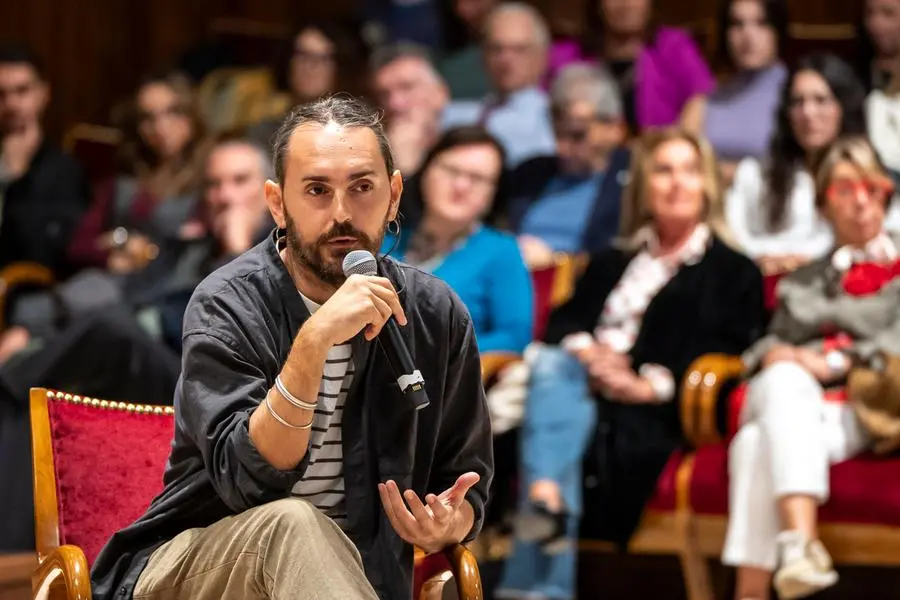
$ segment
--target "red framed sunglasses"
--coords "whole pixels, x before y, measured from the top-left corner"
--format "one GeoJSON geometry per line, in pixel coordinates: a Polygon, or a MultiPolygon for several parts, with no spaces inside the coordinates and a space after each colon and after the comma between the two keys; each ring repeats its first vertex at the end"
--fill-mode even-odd
{"type": "Polygon", "coordinates": [[[895,186],[889,179],[864,179],[860,180],[852,179],[840,179],[832,182],[828,187],[826,191],[827,197],[836,200],[850,200],[854,199],[861,193],[865,194],[870,200],[885,201],[892,197],[895,191],[895,186]]]}

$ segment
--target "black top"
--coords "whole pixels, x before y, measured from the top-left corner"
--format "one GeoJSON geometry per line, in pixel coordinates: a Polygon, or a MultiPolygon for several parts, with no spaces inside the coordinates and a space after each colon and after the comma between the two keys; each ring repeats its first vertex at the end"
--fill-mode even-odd
{"type": "Polygon", "coordinates": [[[607,63],[611,73],[616,80],[619,88],[622,101],[625,120],[630,132],[635,133],[639,131],[637,122],[636,99],[636,60],[614,60],[607,63]]]}
{"type": "MultiPolygon", "coordinates": [[[[683,266],[653,298],[644,314],[636,340],[629,353],[635,370],[648,363],[662,365],[672,372],[676,385],[676,397],[670,402],[659,404],[622,404],[598,397],[598,427],[594,442],[586,457],[585,471],[593,483],[585,492],[583,535],[625,544],[639,522],[644,506],[654,492],[657,480],[671,453],[684,443],[680,422],[680,384],[692,361],[706,353],[740,354],[763,334],[764,318],[762,275],[755,264],[714,237],[704,256],[696,263],[683,266]]],[[[635,253],[610,248],[592,259],[570,300],[551,314],[545,336],[545,342],[557,344],[569,333],[594,331],[609,294],[618,284],[635,253]]]]}
{"type": "MultiPolygon", "coordinates": [[[[264,460],[250,441],[248,421],[281,369],[297,333],[309,313],[279,255],[272,237],[210,275],[197,289],[185,314],[183,372],[175,394],[175,438],[164,478],[165,489],[137,522],[112,536],[92,569],[94,599],[130,598],[139,575],[155,548],[188,528],[205,527],[225,517],[287,496],[306,470],[308,455],[294,470],[277,471],[264,460]]],[[[403,398],[381,348],[359,335],[352,340],[356,376],[349,392],[343,418],[343,458],[348,519],[345,531],[360,551],[368,577],[381,598],[409,600],[411,593],[414,550],[394,532],[380,504],[377,483],[390,479],[422,496],[446,490],[466,471],[476,471],[482,480],[467,493],[477,518],[470,537],[479,532],[493,468],[490,425],[480,375],[480,363],[474,332],[465,307],[447,285],[432,276],[385,258],[379,271],[396,285],[409,323],[400,329],[424,378],[431,404],[418,412],[403,398]]]]}
{"type": "Polygon", "coordinates": [[[2,221],[0,225],[0,268],[14,262],[33,261],[48,267],[58,275],[65,274],[67,268],[65,257],[69,240],[90,201],[90,191],[88,182],[81,168],[75,161],[49,142],[44,141],[36,153],[28,170],[22,177],[10,183],[6,189],[0,188],[2,199],[2,221]]]}

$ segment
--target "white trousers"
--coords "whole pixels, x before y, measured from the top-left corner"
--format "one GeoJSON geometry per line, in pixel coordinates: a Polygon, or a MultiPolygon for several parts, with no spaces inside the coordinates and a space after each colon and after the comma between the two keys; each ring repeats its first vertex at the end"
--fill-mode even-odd
{"type": "Polygon", "coordinates": [[[778,553],[776,537],[782,529],[776,500],[789,495],[810,495],[824,503],[829,495],[829,466],[855,456],[869,445],[870,439],[848,404],[824,401],[822,385],[803,368],[793,362],[779,362],[761,371],[749,384],[747,399],[741,415],[741,426],[729,449],[729,521],[722,562],[734,566],[752,566],[772,571],[777,567],[778,553]]]}

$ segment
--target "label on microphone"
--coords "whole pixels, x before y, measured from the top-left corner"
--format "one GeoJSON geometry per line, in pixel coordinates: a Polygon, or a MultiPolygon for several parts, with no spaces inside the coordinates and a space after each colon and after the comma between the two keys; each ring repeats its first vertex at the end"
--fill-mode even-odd
{"type": "Polygon", "coordinates": [[[398,377],[397,382],[401,390],[405,393],[410,390],[416,392],[424,389],[424,380],[419,370],[417,369],[410,374],[405,374],[398,377]]]}

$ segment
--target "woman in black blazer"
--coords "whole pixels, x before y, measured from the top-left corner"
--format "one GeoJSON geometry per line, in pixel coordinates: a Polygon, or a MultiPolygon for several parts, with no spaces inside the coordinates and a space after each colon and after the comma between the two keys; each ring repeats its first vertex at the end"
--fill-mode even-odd
{"type": "Polygon", "coordinates": [[[722,212],[714,158],[707,143],[677,128],[647,133],[636,149],[629,186],[624,193],[619,241],[614,248],[594,256],[570,300],[552,314],[542,347],[532,369],[522,433],[522,504],[516,521],[514,550],[506,566],[498,597],[520,597],[535,593],[551,598],[575,597],[575,552],[571,541],[577,538],[580,520],[587,535],[626,545],[671,453],[684,443],[679,420],[679,382],[693,360],[708,352],[740,353],[759,337],[764,327],[762,276],[754,262],[729,247],[722,212]],[[582,503],[582,466],[592,483],[582,503]]]}

